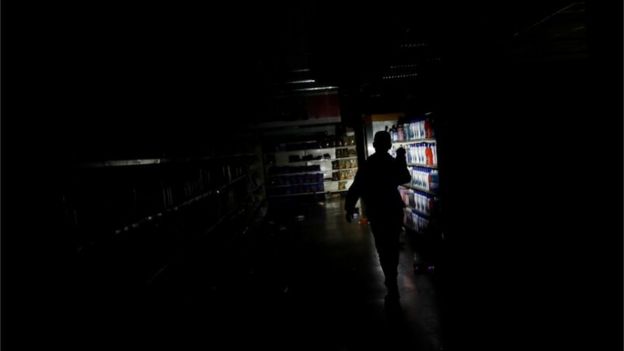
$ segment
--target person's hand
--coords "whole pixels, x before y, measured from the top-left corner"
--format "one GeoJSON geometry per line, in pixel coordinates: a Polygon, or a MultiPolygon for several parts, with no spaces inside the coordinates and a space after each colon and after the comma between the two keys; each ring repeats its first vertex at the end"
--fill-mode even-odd
{"type": "Polygon", "coordinates": [[[401,147],[396,150],[397,157],[404,158],[405,158],[406,152],[406,150],[402,147],[401,147]]]}

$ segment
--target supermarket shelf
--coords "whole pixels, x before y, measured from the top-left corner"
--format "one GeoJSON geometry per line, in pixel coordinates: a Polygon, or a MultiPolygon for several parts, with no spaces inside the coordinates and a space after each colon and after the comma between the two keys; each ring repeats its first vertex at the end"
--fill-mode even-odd
{"type": "Polygon", "coordinates": [[[428,190],[410,185],[401,185],[401,187],[408,188],[413,190],[422,192],[433,196],[437,196],[438,194],[430,190],[428,190]]]}
{"type": "Polygon", "coordinates": [[[280,198],[292,196],[321,195],[326,194],[337,193],[341,193],[348,192],[348,189],[345,189],[341,190],[328,190],[321,192],[314,192],[302,193],[292,194],[274,195],[270,195],[267,197],[272,198],[280,198]]]}
{"type": "Polygon", "coordinates": [[[288,162],[288,165],[298,164],[314,162],[312,163],[329,162],[330,162],[337,159],[331,159],[327,159],[309,160],[305,160],[290,162],[288,162]]]}
{"type": "Polygon", "coordinates": [[[313,183],[302,183],[292,184],[274,185],[270,185],[267,187],[271,188],[290,187],[294,186],[307,185],[316,185],[324,183],[322,182],[315,182],[313,183]]]}
{"type": "Polygon", "coordinates": [[[323,171],[313,171],[309,172],[301,172],[289,173],[285,173],[269,174],[270,177],[285,176],[293,175],[297,175],[316,174],[323,174],[323,171]]]}
{"type": "Polygon", "coordinates": [[[280,198],[293,196],[297,196],[316,195],[324,194],[327,192],[325,191],[321,192],[310,192],[302,193],[290,194],[274,195],[270,195],[267,197],[272,198],[280,198]]]}
{"type": "Polygon", "coordinates": [[[153,159],[144,159],[122,160],[114,160],[97,162],[85,163],[79,165],[80,168],[96,168],[119,167],[133,166],[150,165],[155,165],[159,164],[170,163],[174,161],[172,159],[162,158],[157,158],[153,159]]]}
{"type": "Polygon", "coordinates": [[[270,151],[264,152],[267,154],[277,154],[290,153],[311,152],[318,152],[329,151],[339,149],[355,149],[356,147],[355,145],[352,145],[348,146],[327,147],[319,148],[302,149],[290,150],[286,150],[270,151]]]}
{"type": "Polygon", "coordinates": [[[80,168],[98,168],[121,167],[153,165],[177,163],[184,163],[198,161],[204,161],[236,158],[256,156],[252,153],[240,153],[238,154],[234,154],[219,156],[210,156],[191,158],[155,158],[139,159],[117,160],[112,160],[93,162],[84,163],[77,165],[80,168]]]}
{"type": "Polygon", "coordinates": [[[190,199],[176,205],[167,208],[159,212],[142,218],[119,229],[113,230],[114,236],[140,227],[166,215],[176,212],[192,204],[216,194],[219,194],[232,185],[248,177],[248,173],[234,179],[230,182],[218,188],[207,191],[190,199]]]}
{"type": "Polygon", "coordinates": [[[310,152],[318,152],[329,151],[334,150],[338,148],[345,148],[343,147],[328,147],[324,148],[315,148],[307,149],[287,150],[271,151],[267,151],[266,154],[278,154],[289,153],[310,152]]]}
{"type": "Polygon", "coordinates": [[[350,157],[346,157],[333,159],[336,160],[344,160],[353,159],[357,159],[357,156],[354,156],[350,157]]]}
{"type": "Polygon", "coordinates": [[[409,163],[408,166],[414,166],[427,168],[436,169],[439,167],[436,165],[431,165],[421,164],[413,163],[409,163]]]}
{"type": "Polygon", "coordinates": [[[355,167],[351,168],[345,168],[333,169],[330,171],[334,172],[339,171],[354,170],[357,170],[358,168],[359,167],[355,167]]]}
{"type": "Polygon", "coordinates": [[[398,144],[404,144],[419,143],[426,142],[433,143],[437,142],[436,139],[432,138],[425,138],[421,139],[417,139],[406,141],[396,141],[392,142],[393,145],[398,144]]]}
{"type": "Polygon", "coordinates": [[[421,211],[415,208],[410,206],[407,206],[405,207],[416,213],[424,217],[429,218],[431,217],[431,215],[421,211]]]}

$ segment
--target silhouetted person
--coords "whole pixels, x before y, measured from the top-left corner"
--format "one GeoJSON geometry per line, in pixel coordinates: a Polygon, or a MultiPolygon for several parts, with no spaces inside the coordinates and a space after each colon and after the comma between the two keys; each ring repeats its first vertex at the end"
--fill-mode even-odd
{"type": "Polygon", "coordinates": [[[352,185],[349,189],[346,199],[345,208],[347,221],[351,222],[357,200],[361,197],[364,209],[370,224],[380,262],[385,278],[385,283],[387,290],[386,303],[398,303],[399,299],[398,284],[399,238],[402,227],[405,207],[398,190],[399,185],[410,182],[411,176],[407,168],[404,148],[398,148],[396,159],[387,153],[391,146],[391,140],[389,132],[381,131],[375,134],[373,145],[376,152],[363,164],[359,168],[352,185]]]}

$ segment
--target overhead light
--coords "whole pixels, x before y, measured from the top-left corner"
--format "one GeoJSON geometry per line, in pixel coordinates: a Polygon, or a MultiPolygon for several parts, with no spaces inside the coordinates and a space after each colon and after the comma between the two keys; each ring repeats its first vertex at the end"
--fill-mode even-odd
{"type": "Polygon", "coordinates": [[[292,72],[307,72],[311,70],[307,68],[303,69],[296,69],[290,71],[292,72]]]}
{"type": "Polygon", "coordinates": [[[300,84],[311,83],[315,83],[315,80],[313,79],[306,79],[304,80],[299,80],[286,82],[286,84],[300,84]]]}

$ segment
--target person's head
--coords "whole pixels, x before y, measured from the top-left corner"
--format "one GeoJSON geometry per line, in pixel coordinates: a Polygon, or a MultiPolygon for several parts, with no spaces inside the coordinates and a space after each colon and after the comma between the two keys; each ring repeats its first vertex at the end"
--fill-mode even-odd
{"type": "Polygon", "coordinates": [[[380,131],[376,133],[375,132],[374,138],[373,145],[377,153],[378,152],[387,152],[391,147],[392,146],[390,133],[386,131],[380,131]]]}

